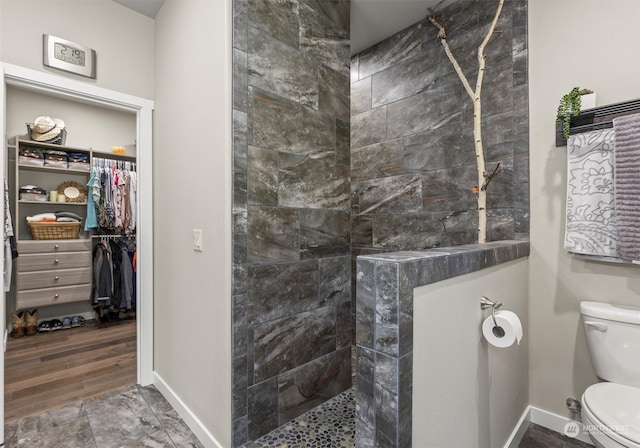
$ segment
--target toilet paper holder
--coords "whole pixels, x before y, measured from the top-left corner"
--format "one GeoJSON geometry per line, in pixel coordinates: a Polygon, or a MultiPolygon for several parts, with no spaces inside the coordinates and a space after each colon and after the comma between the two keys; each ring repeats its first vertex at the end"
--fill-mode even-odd
{"type": "Polygon", "coordinates": [[[482,310],[485,310],[491,308],[492,312],[492,317],[494,324],[494,328],[499,326],[496,320],[495,316],[495,312],[501,308],[503,304],[499,301],[493,301],[488,298],[483,296],[484,297],[481,297],[480,305],[482,310]]]}

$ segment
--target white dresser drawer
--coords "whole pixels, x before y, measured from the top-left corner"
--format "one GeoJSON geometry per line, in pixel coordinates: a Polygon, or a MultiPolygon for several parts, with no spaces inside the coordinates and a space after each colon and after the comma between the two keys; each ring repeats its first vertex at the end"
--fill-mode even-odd
{"type": "Polygon", "coordinates": [[[92,268],[74,268],[72,269],[51,270],[43,271],[18,272],[18,290],[20,291],[43,288],[48,288],[81,284],[87,283],[91,283],[91,279],[92,268]]]}
{"type": "Polygon", "coordinates": [[[90,239],[71,239],[67,240],[22,240],[18,241],[17,246],[19,257],[23,254],[44,253],[75,252],[82,251],[87,251],[91,252],[92,248],[92,244],[90,239]]]}
{"type": "Polygon", "coordinates": [[[19,291],[16,296],[16,305],[17,309],[37,308],[37,307],[53,305],[62,303],[77,302],[86,300],[90,300],[91,290],[91,283],[88,284],[53,288],[26,290],[28,291],[19,291]]]}
{"type": "Polygon", "coordinates": [[[18,272],[23,272],[77,268],[91,266],[92,258],[91,252],[87,251],[81,252],[40,253],[36,254],[20,254],[16,260],[18,272]]]}

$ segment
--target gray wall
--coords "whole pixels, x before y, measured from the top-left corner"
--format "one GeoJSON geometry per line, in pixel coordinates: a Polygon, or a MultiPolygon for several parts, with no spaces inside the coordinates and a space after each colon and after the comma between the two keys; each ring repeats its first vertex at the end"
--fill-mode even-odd
{"type": "Polygon", "coordinates": [[[528,320],[528,275],[529,261],[525,258],[414,289],[413,396],[413,446],[450,448],[467,447],[487,448],[504,446],[528,405],[528,347],[531,339],[528,320]],[[520,344],[505,348],[496,348],[487,343],[480,330],[483,320],[490,315],[490,310],[482,311],[479,305],[481,296],[501,301],[504,309],[515,312],[522,322],[524,335],[520,344]]]}
{"type": "Polygon", "coordinates": [[[349,1],[288,0],[284,1],[234,0],[234,103],[234,200],[233,389],[234,446],[255,439],[349,387],[351,383],[351,290],[350,267],[349,125],[349,1]]]}
{"type": "MultiPolygon", "coordinates": [[[[353,57],[351,67],[351,134],[352,246],[354,254],[459,245],[477,242],[477,203],[472,188],[477,182],[472,123],[472,104],[436,36],[437,30],[425,19],[353,57]]],[[[486,49],[486,69],[482,93],[483,131],[487,170],[492,170],[500,162],[499,172],[487,190],[487,241],[527,238],[528,234],[528,159],[527,6],[526,0],[506,0],[497,28],[486,49]]],[[[477,70],[477,50],[495,13],[495,3],[478,0],[461,0],[437,13],[448,29],[450,45],[471,84],[475,85],[477,70]]]]}

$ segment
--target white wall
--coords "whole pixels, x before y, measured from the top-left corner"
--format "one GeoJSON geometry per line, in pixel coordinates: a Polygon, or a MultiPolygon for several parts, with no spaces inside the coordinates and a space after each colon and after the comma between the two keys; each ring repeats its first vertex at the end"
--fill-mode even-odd
{"type": "Polygon", "coordinates": [[[112,146],[125,146],[127,150],[127,155],[135,156],[136,122],[136,114],[76,102],[21,89],[8,85],[6,98],[7,116],[5,129],[8,137],[26,134],[26,122],[32,122],[37,116],[46,115],[64,120],[67,131],[66,145],[83,148],[90,148],[98,152],[106,152],[111,153],[112,146]]]}
{"type": "Polygon", "coordinates": [[[154,20],[109,0],[0,0],[0,61],[36,70],[45,71],[81,80],[106,88],[145,98],[154,98],[154,20]],[[97,53],[97,79],[93,80],[42,66],[42,34],[51,34],[93,48],[97,53]]]}
{"type": "Polygon", "coordinates": [[[155,317],[155,370],[184,402],[222,446],[231,446],[231,136],[231,0],[191,0],[166,0],[156,19],[156,74],[154,155],[155,317]],[[192,229],[203,229],[204,252],[192,251],[192,229]]]}
{"type": "Polygon", "coordinates": [[[566,147],[554,148],[554,122],[559,98],[576,86],[591,88],[597,93],[597,104],[602,105],[640,98],[640,58],[638,52],[640,37],[640,3],[636,0],[530,0],[529,5],[530,159],[531,216],[530,296],[530,401],[533,406],[569,417],[564,400],[571,396],[579,399],[585,388],[596,381],[580,320],[579,303],[584,300],[640,305],[640,271],[638,267],[589,262],[573,258],[563,251],[566,184],[566,147]]]}
{"type": "Polygon", "coordinates": [[[528,259],[519,259],[508,263],[418,288],[414,292],[413,447],[483,448],[504,446],[528,404],[528,346],[530,339],[528,320],[528,259]],[[515,312],[523,322],[524,336],[521,344],[499,349],[488,345],[481,333],[481,323],[490,313],[480,309],[480,299],[483,295],[491,299],[503,302],[504,308],[515,312]]]}

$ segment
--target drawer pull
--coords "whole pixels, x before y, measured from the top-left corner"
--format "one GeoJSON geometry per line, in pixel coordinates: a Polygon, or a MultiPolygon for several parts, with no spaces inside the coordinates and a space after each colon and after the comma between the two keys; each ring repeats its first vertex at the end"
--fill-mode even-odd
{"type": "Polygon", "coordinates": [[[57,292],[54,296],[54,299],[58,299],[59,298],[59,294],[57,292]]]}
{"type": "Polygon", "coordinates": [[[56,281],[59,280],[59,276],[55,276],[54,280],[56,281]]]}
{"type": "Polygon", "coordinates": [[[54,247],[55,249],[59,249],[59,245],[57,243],[54,247]]]}
{"type": "Polygon", "coordinates": [[[55,259],[54,263],[57,264],[59,263],[59,259],[55,259]]]}

